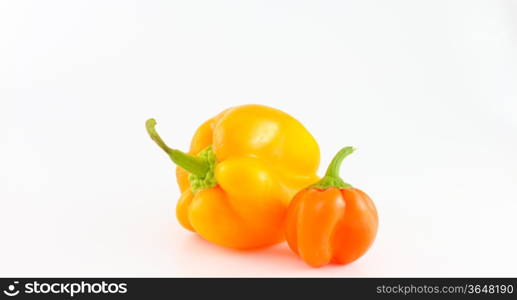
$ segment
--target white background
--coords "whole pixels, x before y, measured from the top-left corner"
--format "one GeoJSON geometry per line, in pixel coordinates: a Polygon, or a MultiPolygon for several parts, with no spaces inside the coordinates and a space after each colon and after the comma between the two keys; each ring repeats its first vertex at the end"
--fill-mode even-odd
{"type": "Polygon", "coordinates": [[[0,1],[0,276],[517,276],[517,215],[517,1],[168,1],[0,1]],[[171,162],[146,135],[143,122],[150,117],[158,119],[158,129],[169,144],[185,150],[198,124],[228,107],[247,103],[261,103],[279,108],[301,120],[321,144],[322,156],[321,173],[337,149],[348,144],[359,148],[343,165],[342,174],[345,180],[369,193],[379,209],[380,227],[377,240],[366,255],[351,265],[312,269],[292,254],[285,244],[255,252],[230,251],[208,243],[181,228],[173,216],[178,193],[171,162]]]}

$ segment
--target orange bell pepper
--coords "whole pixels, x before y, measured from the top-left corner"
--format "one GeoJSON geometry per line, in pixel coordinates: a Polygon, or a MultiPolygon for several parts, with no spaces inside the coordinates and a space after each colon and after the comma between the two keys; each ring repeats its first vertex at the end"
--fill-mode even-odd
{"type": "Polygon", "coordinates": [[[310,265],[316,267],[331,263],[342,264],[349,263],[359,258],[369,249],[375,238],[378,226],[378,217],[375,205],[372,201],[364,192],[345,183],[339,176],[339,169],[343,159],[355,150],[351,147],[347,147],[339,151],[332,161],[324,177],[317,183],[299,192],[289,206],[286,224],[286,238],[291,249],[310,265]]]}
{"type": "Polygon", "coordinates": [[[177,164],[177,181],[182,193],[177,205],[176,214],[182,226],[201,235],[205,239],[219,245],[232,248],[244,249],[261,247],[278,243],[284,239],[283,228],[288,205],[295,193],[317,179],[316,172],[319,165],[320,154],[318,145],[315,140],[302,124],[284,112],[269,107],[257,105],[246,105],[228,109],[200,126],[195,134],[188,154],[168,147],[155,131],[155,120],[151,119],[146,122],[147,130],[151,137],[169,156],[173,162],[177,164]]]}

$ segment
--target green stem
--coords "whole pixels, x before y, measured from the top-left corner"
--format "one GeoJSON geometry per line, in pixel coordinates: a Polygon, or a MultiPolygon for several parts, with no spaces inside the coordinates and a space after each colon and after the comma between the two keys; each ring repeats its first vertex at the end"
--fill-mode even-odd
{"type": "Polygon", "coordinates": [[[354,152],[356,148],[350,147],[344,147],[337,153],[331,162],[328,168],[324,177],[318,182],[310,187],[311,188],[326,189],[331,187],[335,187],[340,189],[349,188],[352,186],[344,181],[339,176],[341,164],[346,157],[354,152]]]}
{"type": "Polygon", "coordinates": [[[173,149],[167,146],[156,131],[155,127],[156,123],[155,119],[148,119],[146,122],[146,127],[147,131],[151,138],[160,148],[166,152],[174,163],[180,167],[193,174],[202,177],[206,175],[210,168],[209,164],[201,158],[187,154],[179,150],[173,149]]]}

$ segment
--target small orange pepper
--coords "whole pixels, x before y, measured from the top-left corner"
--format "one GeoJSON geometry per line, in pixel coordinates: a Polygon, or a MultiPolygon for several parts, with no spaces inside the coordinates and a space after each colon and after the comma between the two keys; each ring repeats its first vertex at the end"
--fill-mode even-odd
{"type": "Polygon", "coordinates": [[[369,249],[375,238],[378,226],[378,215],[373,201],[362,191],[344,182],[339,176],[339,170],[343,159],[355,150],[351,147],[345,147],[339,151],[330,164],[325,176],[317,183],[302,190],[295,196],[289,207],[286,222],[286,238],[290,248],[302,258],[305,262],[314,267],[319,267],[329,263],[346,264],[358,259],[369,249]]]}

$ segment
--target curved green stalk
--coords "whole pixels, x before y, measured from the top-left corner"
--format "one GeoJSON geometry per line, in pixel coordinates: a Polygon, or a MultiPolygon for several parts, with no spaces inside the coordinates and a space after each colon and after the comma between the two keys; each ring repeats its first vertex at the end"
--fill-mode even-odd
{"type": "Polygon", "coordinates": [[[341,165],[344,159],[355,151],[356,149],[352,147],[344,147],[335,155],[328,168],[324,177],[318,182],[310,186],[310,188],[326,189],[331,187],[335,187],[339,189],[343,189],[352,187],[351,185],[345,182],[341,179],[339,174],[341,165]]]}
{"type": "Polygon", "coordinates": [[[195,156],[185,153],[179,150],[173,149],[167,146],[155,129],[156,123],[155,119],[148,119],[146,122],[146,129],[151,138],[162,150],[166,152],[172,161],[177,165],[190,173],[189,178],[191,188],[194,193],[204,189],[210,188],[217,185],[214,172],[216,163],[216,158],[211,146],[208,147],[195,156]]]}

